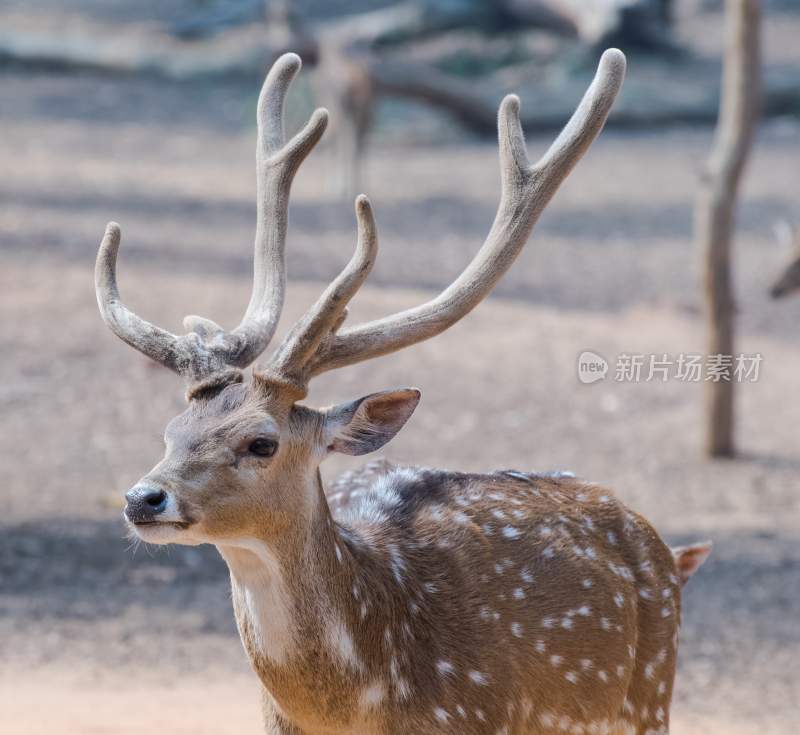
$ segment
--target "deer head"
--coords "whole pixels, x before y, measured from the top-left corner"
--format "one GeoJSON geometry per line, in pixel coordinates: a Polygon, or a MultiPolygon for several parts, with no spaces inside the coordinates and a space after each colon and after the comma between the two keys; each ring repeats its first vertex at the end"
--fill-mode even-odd
{"type": "Polygon", "coordinates": [[[319,410],[302,405],[310,379],[319,374],[393,352],[437,335],[467,314],[483,299],[515,260],[543,209],[602,128],[624,76],[624,56],[613,48],[603,55],[595,78],[566,128],[536,164],[529,162],[519,118],[519,99],[508,95],[499,108],[498,123],[502,187],[498,211],[485,243],[459,277],[439,295],[420,306],[364,324],[346,328],[347,305],[367,278],[377,254],[377,233],[370,203],[363,195],[356,200],[358,240],[351,260],[248,383],[242,371],[266,349],[275,331],[284,300],[285,282],[284,254],[290,190],[295,172],[326,130],[327,112],[317,109],[303,129],[287,142],[283,132],[283,104],[290,84],[300,67],[300,58],[290,53],[278,59],[266,79],[258,103],[257,179],[258,201],[253,292],[242,322],[229,332],[210,320],[191,315],[183,321],[188,334],[174,335],[140,318],[121,304],[114,269],[121,236],[119,226],[109,223],[96,262],[96,289],[101,315],[118,338],[187,379],[188,408],[168,424],[165,457],[127,493],[126,517],[139,536],[152,543],[218,543],[253,535],[284,538],[305,527],[319,501],[318,465],[330,451],[359,455],[380,448],[405,424],[421,396],[414,388],[373,394],[346,404],[319,410]]]}

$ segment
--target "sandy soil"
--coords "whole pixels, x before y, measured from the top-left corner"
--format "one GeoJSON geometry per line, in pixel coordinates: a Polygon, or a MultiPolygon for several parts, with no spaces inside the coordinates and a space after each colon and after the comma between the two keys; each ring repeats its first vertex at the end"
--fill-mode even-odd
{"type": "MultiPolygon", "coordinates": [[[[121,288],[127,301],[144,316],[176,330],[184,313],[202,313],[230,326],[247,303],[253,221],[253,89],[4,72],[0,76],[0,311],[0,416],[0,733],[258,733],[257,689],[234,631],[225,568],[212,549],[130,550],[120,518],[124,490],[157,460],[163,425],[183,404],[179,381],[132,352],[108,333],[96,313],[91,276],[96,245],[108,218],[122,222],[121,288]]],[[[463,469],[568,469],[611,486],[674,543],[709,537],[716,552],[687,590],[684,633],[674,711],[675,733],[794,733],[800,698],[800,449],[797,438],[800,299],[777,304],[766,299],[766,286],[787,256],[773,241],[772,226],[780,218],[800,220],[796,191],[800,166],[800,124],[787,118],[763,127],[746,183],[736,248],[741,351],[764,354],[761,379],[739,387],[739,459],[712,464],[699,456],[702,386],[677,382],[578,384],[576,355],[589,348],[613,360],[618,354],[703,351],[703,332],[698,310],[696,256],[690,244],[692,192],[711,131],[679,128],[654,132],[604,135],[549,207],[530,245],[491,299],[445,335],[395,356],[320,379],[310,399],[315,403],[337,402],[392,385],[417,384],[424,393],[419,411],[386,453],[395,460],[463,469]]],[[[382,253],[370,285],[354,303],[353,321],[414,304],[448,281],[476,250],[490,223],[498,194],[494,146],[451,141],[412,146],[377,140],[365,181],[382,229],[382,253]]],[[[284,330],[346,260],[355,240],[351,205],[334,199],[334,159],[323,150],[312,158],[297,180],[289,253],[290,285],[284,330]]],[[[357,462],[338,458],[324,469],[327,479],[357,462]]],[[[533,138],[529,148],[540,152],[548,141],[533,138]]]]}
{"type": "MultiPolygon", "coordinates": [[[[117,676],[79,680],[69,671],[53,671],[26,678],[23,685],[6,686],[0,692],[0,705],[7,722],[14,723],[11,732],[27,735],[51,735],[55,732],[73,735],[137,735],[154,732],[176,735],[237,735],[260,732],[260,717],[257,686],[252,675],[229,675],[222,679],[189,675],[176,680],[153,683],[147,672],[117,676]],[[42,708],[42,692],[47,692],[46,708],[42,708]]],[[[679,717],[674,719],[673,731],[685,735],[707,735],[710,731],[729,735],[748,735],[769,730],[758,730],[724,715],[679,717]]]]}

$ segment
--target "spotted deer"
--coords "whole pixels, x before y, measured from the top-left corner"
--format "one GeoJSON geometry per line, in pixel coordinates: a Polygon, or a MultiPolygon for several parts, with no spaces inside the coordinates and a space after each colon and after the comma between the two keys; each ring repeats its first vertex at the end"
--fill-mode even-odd
{"type": "Polygon", "coordinates": [[[268,75],[258,102],[257,184],[258,204],[253,293],[242,322],[230,332],[204,317],[187,316],[184,336],[173,335],[130,312],[120,300],[115,276],[120,227],[108,225],[96,262],[96,290],[102,316],[117,337],[188,380],[188,408],[166,426],[164,458],[127,493],[125,515],[135,534],[147,543],[214,544],[229,566],[235,615],[243,645],[262,686],[266,731],[276,735],[453,733],[508,735],[520,733],[666,733],[675,667],[682,585],[710,551],[707,544],[671,551],[644,519],[625,507],[610,491],[567,475],[507,471],[473,474],[374,463],[337,481],[326,496],[318,465],[332,451],[358,456],[378,449],[394,436],[415,410],[421,394],[413,388],[385,391],[321,410],[302,403],[313,376],[401,349],[442,332],[477,305],[514,261],[546,204],[602,128],[624,76],[625,56],[613,49],[603,53],[595,79],[563,132],[536,165],[528,160],[514,95],[500,105],[498,126],[502,183],[499,210],[484,245],[459,277],[436,298],[404,312],[346,329],[347,304],[366,279],[376,258],[377,234],[370,204],[363,195],[356,200],[358,235],[355,255],[248,382],[242,371],[263,352],[273,335],[285,296],[284,254],[290,186],[297,169],[323,134],[327,113],[318,109],[303,130],[287,141],[282,130],[283,102],[301,61],[290,53],[277,61],[268,75]]]}

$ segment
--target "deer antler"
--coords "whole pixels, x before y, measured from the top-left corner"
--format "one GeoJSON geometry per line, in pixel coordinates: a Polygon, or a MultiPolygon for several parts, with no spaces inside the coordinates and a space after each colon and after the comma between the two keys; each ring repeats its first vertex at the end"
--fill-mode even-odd
{"type": "Polygon", "coordinates": [[[128,344],[192,382],[199,381],[230,368],[244,368],[253,362],[264,350],[273,336],[283,306],[285,290],[285,271],[284,256],[290,188],[298,168],[322,136],[327,124],[327,112],[323,109],[316,110],[302,130],[286,143],[283,128],[283,106],[289,86],[301,67],[301,59],[292,53],[284,55],[275,62],[264,83],[258,102],[257,187],[257,225],[255,245],[253,290],[249,304],[241,323],[229,333],[212,321],[194,316],[185,317],[184,327],[191,331],[184,335],[175,335],[152,324],[133,313],[121,302],[116,281],[116,260],[120,242],[120,228],[115,222],[108,225],[96,260],[95,281],[97,298],[102,317],[113,332],[128,344]]]}
{"type": "Polygon", "coordinates": [[[346,305],[366,277],[375,254],[376,238],[368,202],[361,197],[357,204],[362,233],[356,256],[287,337],[270,364],[270,369],[301,383],[320,373],[390,353],[441,333],[468,313],[487,295],[513,262],[526,242],[539,216],[560,185],[600,132],[624,78],[625,57],[619,50],[609,49],[602,55],[595,78],[569,122],[542,158],[533,166],[529,161],[519,117],[519,99],[511,94],[504,99],[499,109],[498,128],[502,186],[500,203],[494,222],[483,246],[458,278],[437,297],[417,307],[339,332],[346,305]]]}

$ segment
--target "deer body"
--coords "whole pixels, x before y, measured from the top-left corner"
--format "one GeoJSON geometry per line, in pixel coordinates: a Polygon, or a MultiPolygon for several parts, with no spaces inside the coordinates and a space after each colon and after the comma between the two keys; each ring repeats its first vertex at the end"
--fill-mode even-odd
{"type": "Polygon", "coordinates": [[[284,140],[282,102],[301,61],[290,53],[277,61],[267,78],[258,103],[258,217],[253,294],[242,322],[231,331],[197,315],[185,318],[186,335],[174,335],[138,317],[122,304],[115,279],[120,227],[109,224],[94,272],[98,302],[105,322],[124,341],[188,379],[187,409],[166,426],[164,458],[127,493],[126,518],[134,534],[150,543],[214,544],[229,565],[236,619],[243,644],[263,686],[266,728],[271,735],[405,735],[409,733],[647,735],[667,732],[680,610],[680,586],[709,553],[703,545],[670,552],[645,520],[624,508],[607,490],[569,478],[507,471],[483,475],[372,465],[324,493],[318,466],[333,451],[357,456],[379,449],[405,425],[421,397],[413,388],[384,391],[321,410],[303,404],[310,379],[321,373],[392,352],[439,334],[474,308],[512,264],[548,201],[600,131],[623,78],[624,57],[614,50],[604,53],[596,77],[564,131],[536,165],[528,161],[516,97],[505,98],[498,115],[502,187],[498,213],[482,248],[460,276],[436,298],[399,314],[345,329],[348,304],[370,272],[377,253],[377,231],[368,199],[357,198],[358,242],[353,258],[247,383],[243,372],[267,347],[280,317],[285,287],[284,253],[290,188],[296,170],[322,135],[328,116],[320,109],[292,140],[284,140]]]}
{"type": "Polygon", "coordinates": [[[672,555],[645,520],[625,509],[607,490],[572,479],[510,473],[475,475],[395,467],[366,488],[339,490],[328,503],[319,491],[306,547],[300,540],[284,562],[256,560],[257,553],[242,549],[223,553],[231,568],[237,619],[246,650],[266,690],[266,707],[280,732],[337,733],[461,733],[634,732],[666,732],[674,672],[680,604],[680,582],[672,555]],[[273,605],[261,611],[247,602],[252,566],[281,579],[283,602],[290,610],[275,623],[273,605]],[[265,627],[280,627],[286,638],[271,652],[265,627]]]}

